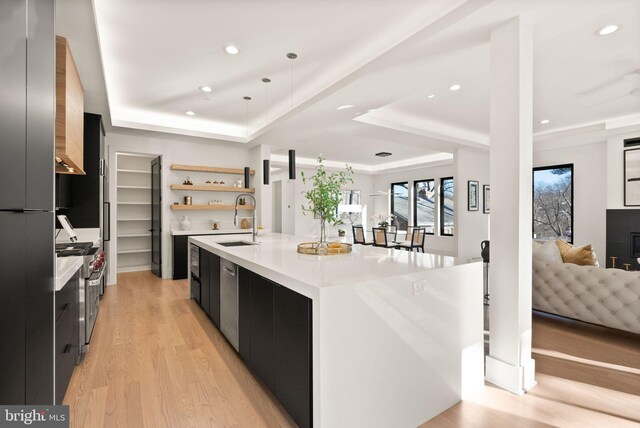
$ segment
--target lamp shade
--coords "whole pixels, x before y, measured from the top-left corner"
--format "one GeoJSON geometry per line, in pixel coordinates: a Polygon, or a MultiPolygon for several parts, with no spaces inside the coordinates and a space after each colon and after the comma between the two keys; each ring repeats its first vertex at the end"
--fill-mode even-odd
{"type": "Polygon", "coordinates": [[[270,160],[268,159],[264,159],[263,162],[263,184],[265,185],[269,185],[270,181],[270,160]]]}
{"type": "Polygon", "coordinates": [[[245,188],[249,188],[250,186],[250,167],[244,167],[244,186],[245,188]]]}
{"type": "Polygon", "coordinates": [[[289,165],[288,163],[289,171],[289,179],[296,179],[296,175],[295,156],[295,150],[290,150],[288,151],[289,165]]]}

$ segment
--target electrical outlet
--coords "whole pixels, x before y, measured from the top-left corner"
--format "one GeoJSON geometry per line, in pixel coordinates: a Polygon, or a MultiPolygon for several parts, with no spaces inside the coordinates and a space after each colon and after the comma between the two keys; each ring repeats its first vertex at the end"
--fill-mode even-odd
{"type": "Polygon", "coordinates": [[[426,280],[419,280],[413,282],[413,295],[418,295],[422,294],[426,292],[427,282],[426,280]]]}

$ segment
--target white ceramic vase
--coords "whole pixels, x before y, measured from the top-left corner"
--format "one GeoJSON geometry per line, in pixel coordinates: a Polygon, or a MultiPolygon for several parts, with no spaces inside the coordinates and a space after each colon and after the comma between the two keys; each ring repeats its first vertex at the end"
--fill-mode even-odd
{"type": "Polygon", "coordinates": [[[188,217],[186,216],[182,216],[180,219],[180,225],[182,230],[189,230],[191,225],[191,223],[188,217]]]}

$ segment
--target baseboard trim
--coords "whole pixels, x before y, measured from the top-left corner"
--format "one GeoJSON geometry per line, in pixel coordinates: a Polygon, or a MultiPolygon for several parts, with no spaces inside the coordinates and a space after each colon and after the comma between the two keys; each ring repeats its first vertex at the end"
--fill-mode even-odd
{"type": "Polygon", "coordinates": [[[518,395],[522,395],[536,385],[535,376],[535,360],[529,359],[523,366],[514,366],[489,355],[486,358],[486,380],[508,391],[518,395]]]}

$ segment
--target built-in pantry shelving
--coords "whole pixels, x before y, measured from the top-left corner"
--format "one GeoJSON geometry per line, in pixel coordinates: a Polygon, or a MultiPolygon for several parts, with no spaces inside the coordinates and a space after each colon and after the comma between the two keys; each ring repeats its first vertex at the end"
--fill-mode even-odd
{"type": "Polygon", "coordinates": [[[150,269],[151,265],[151,198],[151,168],[150,163],[153,157],[144,155],[117,153],[117,182],[116,186],[117,202],[117,260],[118,272],[128,272],[150,269]]]}

